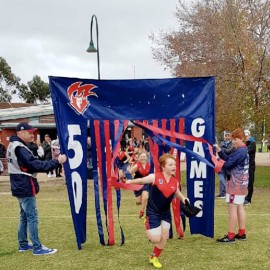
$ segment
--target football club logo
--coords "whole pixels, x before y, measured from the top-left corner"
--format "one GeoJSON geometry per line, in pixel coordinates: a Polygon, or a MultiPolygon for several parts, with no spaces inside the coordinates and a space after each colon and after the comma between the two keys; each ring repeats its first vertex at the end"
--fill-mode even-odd
{"type": "Polygon", "coordinates": [[[97,86],[90,84],[80,85],[83,83],[81,82],[75,82],[68,87],[67,91],[68,97],[70,101],[69,106],[75,110],[78,114],[83,114],[86,110],[89,107],[90,103],[88,99],[89,96],[93,96],[98,97],[96,93],[92,91],[95,88],[97,88],[97,86]]]}
{"type": "Polygon", "coordinates": [[[159,179],[159,184],[163,184],[163,179],[159,179]]]}

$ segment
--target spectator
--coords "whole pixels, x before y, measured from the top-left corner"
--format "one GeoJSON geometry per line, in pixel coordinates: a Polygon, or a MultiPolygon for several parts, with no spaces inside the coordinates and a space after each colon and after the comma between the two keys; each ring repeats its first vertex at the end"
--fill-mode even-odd
{"type": "MultiPolygon", "coordinates": [[[[51,146],[51,139],[49,135],[47,133],[44,137],[44,141],[43,141],[42,145],[44,152],[44,160],[48,161],[52,159],[51,146]]],[[[46,172],[49,178],[57,176],[55,175],[54,175],[53,171],[48,171],[46,172]]]]}
{"type": "Polygon", "coordinates": [[[93,179],[93,167],[92,163],[91,150],[91,139],[88,135],[87,140],[87,179],[93,179]]]}
{"type": "MultiPolygon", "coordinates": [[[[60,156],[60,151],[59,140],[57,139],[55,140],[53,140],[51,144],[52,158],[54,160],[58,160],[59,154],[60,156]]],[[[62,169],[62,165],[60,164],[55,168],[55,173],[53,174],[57,176],[55,177],[62,177],[61,173],[62,169]]]]}
{"type": "Polygon", "coordinates": [[[2,161],[0,159],[0,176],[4,171],[4,167],[2,161]]]}
{"type": "MultiPolygon", "coordinates": [[[[216,198],[225,198],[226,192],[226,180],[230,178],[230,172],[224,168],[222,168],[222,170],[218,173],[219,181],[219,195],[216,196],[216,198]]],[[[224,140],[221,144],[220,146],[221,148],[226,154],[227,155],[231,154],[234,148],[232,144],[231,137],[231,132],[227,131],[225,131],[224,134],[224,140]]]]}
{"type": "Polygon", "coordinates": [[[39,191],[39,185],[36,176],[36,172],[43,172],[48,170],[52,170],[57,167],[59,163],[63,163],[67,160],[65,155],[59,155],[58,160],[42,161],[39,160],[35,157],[27,146],[27,144],[33,141],[34,137],[33,133],[35,129],[27,123],[23,122],[16,127],[17,135],[10,136],[10,143],[8,147],[8,171],[10,175],[10,179],[12,195],[16,197],[18,200],[20,208],[20,221],[18,231],[19,252],[26,252],[33,249],[33,255],[47,255],[56,253],[57,249],[48,248],[42,245],[38,235],[38,214],[36,200],[36,195],[39,191]],[[29,243],[27,237],[27,233],[28,231],[32,244],[29,243]]]}
{"type": "Polygon", "coordinates": [[[133,154],[134,150],[133,142],[132,139],[129,139],[127,149],[127,154],[130,156],[133,154]]]}
{"type": "Polygon", "coordinates": [[[0,158],[6,158],[6,148],[0,139],[0,158]]]}
{"type": "Polygon", "coordinates": [[[44,150],[40,141],[41,140],[36,140],[36,143],[38,147],[37,154],[38,152],[38,156],[40,160],[44,160],[44,150]]]}
{"type": "Polygon", "coordinates": [[[146,151],[149,152],[150,150],[148,138],[146,137],[143,142],[143,146],[146,151]]]}
{"type": "Polygon", "coordinates": [[[30,141],[27,145],[27,146],[31,151],[36,158],[38,158],[38,148],[37,144],[33,141],[31,143],[30,141]]]}
{"type": "Polygon", "coordinates": [[[249,175],[248,192],[247,197],[246,195],[244,205],[246,206],[251,204],[254,187],[255,169],[256,165],[255,164],[256,144],[254,139],[255,138],[251,137],[251,134],[249,130],[245,130],[244,132],[246,137],[246,145],[248,150],[249,160],[249,175]]]}

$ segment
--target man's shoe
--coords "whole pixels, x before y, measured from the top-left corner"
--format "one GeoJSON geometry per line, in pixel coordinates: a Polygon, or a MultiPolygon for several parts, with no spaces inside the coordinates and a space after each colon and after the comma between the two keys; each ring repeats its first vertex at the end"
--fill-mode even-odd
{"type": "Polygon", "coordinates": [[[43,246],[39,249],[35,250],[33,250],[33,255],[50,255],[55,253],[59,250],[55,249],[51,249],[47,247],[43,246]]]}
{"type": "Polygon", "coordinates": [[[216,198],[221,199],[225,199],[225,195],[222,195],[220,194],[216,196],[216,198]]]}
{"type": "Polygon", "coordinates": [[[244,204],[244,206],[247,206],[251,204],[251,202],[249,202],[249,201],[245,199],[244,204]]]}
{"type": "Polygon", "coordinates": [[[155,268],[161,268],[162,266],[162,265],[159,261],[157,257],[152,257],[154,258],[150,258],[149,263],[153,265],[155,268]]]}
{"type": "Polygon", "coordinates": [[[221,243],[225,243],[230,244],[235,243],[235,238],[231,239],[230,240],[226,234],[223,238],[219,239],[217,239],[217,242],[221,243]]]}
{"type": "Polygon", "coordinates": [[[248,239],[246,238],[246,234],[244,234],[241,236],[238,234],[236,234],[235,237],[236,240],[244,240],[248,239]]]}
{"type": "Polygon", "coordinates": [[[27,244],[27,246],[25,247],[19,246],[18,251],[21,252],[25,252],[31,250],[33,250],[33,245],[31,244],[27,244]]]}

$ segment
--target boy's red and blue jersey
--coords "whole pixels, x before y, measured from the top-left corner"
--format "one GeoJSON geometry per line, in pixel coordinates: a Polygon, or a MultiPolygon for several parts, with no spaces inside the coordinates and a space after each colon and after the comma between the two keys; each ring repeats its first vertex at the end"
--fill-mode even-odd
{"type": "Polygon", "coordinates": [[[137,163],[137,171],[135,173],[134,179],[139,178],[145,177],[145,176],[149,175],[151,167],[151,165],[148,161],[145,165],[145,166],[144,168],[141,162],[137,162],[136,165],[137,163]]]}
{"type": "MultiPolygon", "coordinates": [[[[141,178],[146,176],[149,175],[151,167],[151,165],[148,161],[145,165],[145,167],[144,168],[141,162],[137,162],[137,171],[135,173],[134,179],[141,178]]],[[[149,191],[150,185],[148,184],[144,184],[142,188],[140,190],[136,191],[134,191],[135,196],[137,197],[141,195],[143,191],[149,191]]]]}
{"type": "Polygon", "coordinates": [[[219,154],[220,157],[225,160],[223,167],[230,170],[231,174],[230,181],[227,181],[226,186],[226,193],[230,194],[239,195],[246,195],[248,185],[249,175],[249,160],[248,151],[246,146],[242,146],[235,150],[232,154],[228,155],[226,155],[223,150],[219,154]]]}
{"type": "Polygon", "coordinates": [[[170,182],[167,182],[162,172],[160,173],[156,173],[155,175],[155,179],[150,190],[149,198],[147,206],[147,216],[150,214],[161,214],[165,212],[170,210],[170,204],[174,196],[174,195],[179,187],[179,184],[176,178],[172,176],[169,181],[170,182]]]}

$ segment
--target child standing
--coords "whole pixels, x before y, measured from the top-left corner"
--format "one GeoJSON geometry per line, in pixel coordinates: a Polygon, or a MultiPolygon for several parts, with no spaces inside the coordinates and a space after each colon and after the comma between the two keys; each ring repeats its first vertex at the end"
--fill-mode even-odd
{"type": "Polygon", "coordinates": [[[226,185],[226,201],[228,204],[229,224],[228,229],[228,233],[223,238],[217,239],[217,242],[222,243],[235,243],[235,239],[240,240],[246,240],[246,216],[244,206],[245,196],[247,192],[249,169],[249,158],[247,150],[245,143],[246,138],[243,130],[239,128],[232,132],[231,136],[232,140],[232,143],[236,150],[232,154],[228,155],[217,146],[219,145],[214,145],[219,155],[225,162],[223,168],[231,170],[231,175],[229,180],[226,185]],[[235,234],[235,230],[238,223],[238,232],[239,233],[235,234]]]}

